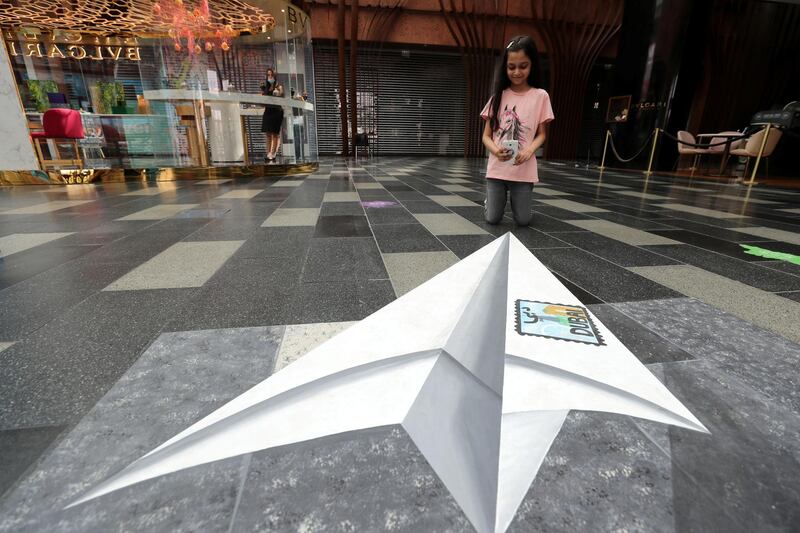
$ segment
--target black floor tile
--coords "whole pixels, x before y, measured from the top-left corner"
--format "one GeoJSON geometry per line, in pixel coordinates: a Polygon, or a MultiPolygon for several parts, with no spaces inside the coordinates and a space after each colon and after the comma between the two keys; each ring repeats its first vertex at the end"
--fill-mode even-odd
{"type": "Polygon", "coordinates": [[[97,249],[100,245],[78,246],[61,246],[54,243],[50,243],[5,257],[0,259],[0,290],[30,278],[36,275],[80,257],[97,249]]]}
{"type": "MultiPolygon", "coordinates": [[[[408,202],[430,202],[430,199],[424,194],[420,192],[416,191],[398,191],[394,193],[393,192],[393,196],[402,203],[405,204],[408,202]]],[[[445,191],[439,190],[438,194],[450,194],[445,191]]]]}
{"type": "Polygon", "coordinates": [[[624,314],[610,305],[591,305],[590,310],[643,364],[664,363],[695,359],[693,356],[624,314]]]}
{"type": "Polygon", "coordinates": [[[394,206],[390,207],[367,207],[365,211],[370,224],[374,225],[381,224],[391,224],[414,223],[418,222],[413,216],[405,207],[399,206],[394,206]]]}
{"type": "Polygon", "coordinates": [[[540,231],[547,233],[556,233],[566,231],[570,232],[575,231],[576,227],[551,216],[545,215],[539,211],[539,207],[534,205],[532,209],[533,215],[529,226],[540,231]]]}
{"type": "Polygon", "coordinates": [[[240,247],[234,256],[248,258],[283,257],[291,257],[296,256],[305,257],[315,230],[313,227],[259,227],[245,243],[240,247]]]}
{"type": "Polygon", "coordinates": [[[611,212],[606,213],[602,212],[592,213],[594,217],[626,226],[632,228],[639,229],[645,231],[656,229],[674,229],[662,222],[658,222],[639,218],[621,213],[611,212]]]}
{"type": "MultiPolygon", "coordinates": [[[[183,241],[206,241],[229,240],[247,240],[257,231],[265,219],[262,215],[253,217],[223,218],[211,221],[206,225],[184,238],[183,241]]],[[[274,204],[276,209],[279,204],[274,204]]]]}
{"type": "Polygon", "coordinates": [[[447,248],[423,226],[420,224],[404,224],[390,225],[377,225],[373,227],[374,235],[382,253],[418,252],[423,251],[443,251],[447,248]]]}
{"type": "Polygon", "coordinates": [[[559,239],[618,265],[626,267],[666,265],[678,264],[678,261],[657,254],[659,247],[654,247],[652,252],[640,247],[630,245],[592,232],[580,232],[560,233],[556,235],[559,239]]]}
{"type": "Polygon", "coordinates": [[[525,246],[530,249],[549,248],[561,248],[571,246],[559,239],[532,228],[516,226],[507,219],[505,219],[499,224],[495,225],[491,225],[485,222],[475,222],[475,224],[484,229],[491,234],[499,237],[510,231],[525,246]]]}
{"type": "Polygon", "coordinates": [[[549,268],[607,303],[682,297],[683,295],[609,262],[581,250],[572,248],[568,249],[540,249],[535,252],[536,257],[549,268]]]}
{"type": "Polygon", "coordinates": [[[647,249],[674,259],[749,285],[769,292],[800,290],[800,276],[782,273],[765,267],[758,263],[744,261],[689,245],[660,245],[644,247],[647,249]]]}
{"type": "Polygon", "coordinates": [[[411,186],[398,182],[384,182],[383,185],[385,189],[391,192],[408,191],[412,191],[414,190],[411,186]]]}
{"type": "Polygon", "coordinates": [[[758,240],[758,238],[751,235],[751,239],[740,244],[745,244],[762,248],[772,251],[776,251],[793,255],[800,256],[800,245],[779,241],[772,241],[758,240]]]}
{"type": "MultiPolygon", "coordinates": [[[[673,219],[664,219],[659,222],[662,224],[685,230],[730,242],[742,242],[751,240],[755,237],[743,233],[693,221],[675,218],[673,219]]],[[[666,227],[661,229],[672,229],[666,227]]]]}
{"type": "Polygon", "coordinates": [[[723,240],[690,231],[682,230],[654,230],[649,232],[651,233],[668,238],[685,244],[689,244],[697,247],[746,261],[756,262],[765,260],[765,258],[750,255],[745,253],[743,248],[737,243],[723,240]]]}
{"type": "Polygon", "coordinates": [[[320,216],[324,217],[331,216],[351,215],[362,216],[364,215],[364,209],[360,202],[326,202],[321,205],[320,216]]]}
{"type": "Polygon", "coordinates": [[[449,213],[450,211],[443,206],[430,200],[426,196],[426,200],[414,201],[403,201],[402,205],[412,213],[416,214],[437,213],[449,213]]]}
{"type": "Polygon", "coordinates": [[[346,215],[338,215],[336,216],[319,216],[314,235],[315,238],[332,237],[371,237],[372,235],[366,216],[346,215]]]}
{"type": "Polygon", "coordinates": [[[494,241],[496,237],[492,235],[445,235],[437,237],[461,260],[484,246],[494,241]]]}
{"type": "Polygon", "coordinates": [[[328,183],[326,192],[355,192],[356,190],[355,186],[350,181],[330,180],[328,183]]]}
{"type": "MultiPolygon", "coordinates": [[[[289,323],[288,311],[298,285],[285,283],[279,284],[264,282],[256,286],[243,284],[226,286],[222,285],[207,285],[184,311],[173,319],[164,330],[168,331],[176,331],[281,325],[289,323]]],[[[262,280],[269,280],[267,276],[262,280]]]]}
{"type": "Polygon", "coordinates": [[[483,207],[477,205],[473,207],[471,206],[456,207],[458,206],[449,207],[450,210],[459,215],[470,221],[475,222],[485,222],[485,212],[483,207]]]}
{"type": "Polygon", "coordinates": [[[590,219],[594,218],[593,214],[583,213],[579,213],[571,211],[548,205],[543,205],[535,207],[535,213],[540,213],[554,218],[558,220],[571,220],[590,219]]]}
{"type": "Polygon", "coordinates": [[[39,457],[63,430],[64,426],[49,426],[19,429],[0,430],[0,496],[12,486],[19,476],[23,474],[29,466],[36,462],[39,457]]]}
{"type": "Polygon", "coordinates": [[[301,282],[347,281],[378,279],[389,279],[379,250],[374,239],[370,238],[313,238],[302,270],[301,282]]]}
{"type": "Polygon", "coordinates": [[[310,323],[360,320],[378,310],[395,299],[394,290],[389,280],[363,280],[352,282],[311,283],[302,283],[293,297],[287,323],[310,323]]]}
{"type": "Polygon", "coordinates": [[[788,215],[791,217],[786,221],[769,220],[762,218],[748,218],[740,219],[741,226],[744,227],[760,226],[794,232],[800,233],[800,216],[796,215],[788,215]]]}
{"type": "Polygon", "coordinates": [[[84,300],[128,272],[135,266],[128,263],[97,263],[88,258],[93,254],[88,254],[59,268],[52,269],[0,291],[0,340],[5,341],[17,340],[38,329],[54,318],[67,312],[73,306],[84,300]]]}
{"type": "Polygon", "coordinates": [[[599,298],[573,283],[562,276],[555,272],[551,272],[558,280],[563,285],[584,305],[601,304],[604,302],[599,298]]]}
{"type": "Polygon", "coordinates": [[[758,264],[759,266],[783,272],[797,276],[800,276],[800,264],[791,263],[787,261],[779,260],[774,260],[772,261],[766,261],[758,264]]]}

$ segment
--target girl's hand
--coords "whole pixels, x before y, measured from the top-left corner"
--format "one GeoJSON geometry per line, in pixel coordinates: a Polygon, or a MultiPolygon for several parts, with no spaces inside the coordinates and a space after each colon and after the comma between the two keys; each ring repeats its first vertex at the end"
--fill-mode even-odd
{"type": "Polygon", "coordinates": [[[508,161],[511,157],[513,153],[511,150],[504,148],[496,147],[494,154],[499,160],[503,162],[508,161]]]}
{"type": "Polygon", "coordinates": [[[515,159],[514,165],[520,165],[530,160],[533,155],[533,151],[529,150],[530,149],[526,149],[520,151],[515,159]]]}

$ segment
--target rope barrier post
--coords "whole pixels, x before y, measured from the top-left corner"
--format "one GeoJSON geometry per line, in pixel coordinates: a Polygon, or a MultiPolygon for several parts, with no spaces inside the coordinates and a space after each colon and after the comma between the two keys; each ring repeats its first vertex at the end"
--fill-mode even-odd
{"type": "Polygon", "coordinates": [[[771,127],[771,123],[767,123],[764,136],[763,136],[759,151],[750,180],[747,185],[752,186],[755,182],[756,177],[759,165],[767,140],[769,136],[771,127]]]}
{"type": "Polygon", "coordinates": [[[599,168],[601,171],[605,169],[605,162],[608,143],[610,135],[610,131],[608,129],[606,132],[606,138],[605,138],[603,154],[600,167],[599,168]]]}
{"type": "Polygon", "coordinates": [[[645,173],[646,177],[652,174],[652,165],[653,161],[659,134],[660,128],[656,127],[652,146],[649,161],[647,170],[645,173]]]}

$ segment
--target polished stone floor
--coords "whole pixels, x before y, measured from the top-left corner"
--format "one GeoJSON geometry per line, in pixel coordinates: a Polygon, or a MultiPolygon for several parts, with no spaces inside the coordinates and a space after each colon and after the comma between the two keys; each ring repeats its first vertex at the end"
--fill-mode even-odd
{"type": "Polygon", "coordinates": [[[64,511],[75,497],[349,325],[376,310],[510,230],[710,429],[710,436],[607,413],[571,412],[511,525],[510,531],[797,531],[800,515],[800,266],[789,259],[800,254],[800,193],[666,177],[608,173],[543,162],[531,227],[489,226],[482,221],[482,162],[438,158],[380,158],[354,163],[328,159],[314,175],[264,179],[6,188],[0,194],[0,531],[471,531],[468,520],[402,428],[378,428],[250,454],[147,481],[64,511]],[[748,246],[786,254],[777,259],[747,253],[748,246]]]}

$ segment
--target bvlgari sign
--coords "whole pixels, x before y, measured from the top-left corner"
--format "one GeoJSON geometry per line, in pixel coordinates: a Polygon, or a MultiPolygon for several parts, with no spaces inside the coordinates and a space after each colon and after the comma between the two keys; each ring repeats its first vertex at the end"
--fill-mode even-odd
{"type": "Polygon", "coordinates": [[[39,58],[87,60],[103,61],[105,60],[118,61],[122,60],[141,61],[140,50],[136,37],[112,37],[82,34],[77,32],[61,31],[54,31],[50,33],[44,33],[37,30],[27,29],[16,32],[8,30],[3,31],[8,48],[9,55],[13,57],[19,56],[39,58]]]}

